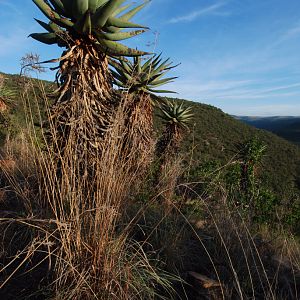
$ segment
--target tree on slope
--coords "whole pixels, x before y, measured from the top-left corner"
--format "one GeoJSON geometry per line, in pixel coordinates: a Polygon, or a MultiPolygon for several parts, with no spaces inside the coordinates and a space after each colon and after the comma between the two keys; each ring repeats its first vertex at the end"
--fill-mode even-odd
{"type": "Polygon", "coordinates": [[[158,158],[156,174],[154,174],[154,182],[158,189],[162,194],[164,202],[169,206],[172,204],[172,199],[175,189],[178,177],[181,175],[181,159],[179,154],[180,146],[185,134],[189,128],[188,126],[193,117],[192,108],[190,107],[183,107],[183,103],[179,103],[176,101],[163,101],[159,107],[159,116],[162,120],[165,126],[164,131],[156,146],[156,157],[158,158]]]}
{"type": "Polygon", "coordinates": [[[112,73],[114,76],[114,84],[119,87],[125,99],[127,108],[125,120],[125,126],[127,131],[125,137],[126,152],[128,156],[134,156],[137,163],[143,166],[147,166],[152,159],[154,151],[153,124],[153,108],[155,100],[161,100],[155,95],[162,93],[174,93],[170,91],[158,89],[158,87],[171,82],[178,77],[170,77],[164,78],[168,71],[176,67],[169,59],[162,60],[161,55],[151,57],[143,62],[141,57],[135,57],[132,62],[129,60],[125,61],[121,60],[112,62],[112,73]]]}
{"type": "Polygon", "coordinates": [[[161,103],[159,112],[159,116],[162,120],[165,125],[164,131],[157,145],[157,156],[163,157],[164,161],[168,159],[167,157],[172,157],[178,153],[180,146],[180,144],[184,136],[184,132],[188,130],[188,126],[191,121],[193,117],[192,108],[190,107],[183,107],[183,103],[179,103],[175,101],[166,101],[161,103]]]}
{"type": "Polygon", "coordinates": [[[51,117],[54,126],[56,146],[56,150],[63,156],[67,153],[71,152],[74,160],[91,162],[95,156],[99,155],[103,146],[103,139],[112,120],[114,109],[118,101],[118,97],[114,92],[112,84],[113,80],[108,67],[108,57],[140,56],[148,53],[129,48],[119,43],[120,40],[124,40],[143,33],[146,27],[130,22],[131,18],[144,7],[146,3],[128,10],[131,5],[123,5],[124,0],[32,0],[50,21],[49,23],[36,20],[47,32],[43,33],[32,33],[31,37],[45,44],[55,44],[65,48],[59,60],[59,65],[56,78],[59,86],[55,93],[55,103],[51,110],[51,117]],[[129,28],[139,28],[138,30],[122,31],[129,28]]]}

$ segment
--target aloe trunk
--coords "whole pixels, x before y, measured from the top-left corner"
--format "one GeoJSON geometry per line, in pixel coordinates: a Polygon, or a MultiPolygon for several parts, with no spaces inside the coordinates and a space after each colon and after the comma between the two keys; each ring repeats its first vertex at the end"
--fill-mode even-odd
{"type": "Polygon", "coordinates": [[[150,95],[142,92],[137,94],[123,94],[124,100],[126,104],[125,119],[125,125],[126,131],[124,135],[124,153],[130,164],[137,172],[142,173],[148,171],[148,167],[153,158],[154,149],[153,126],[153,108],[150,95]]]}
{"type": "Polygon", "coordinates": [[[51,117],[55,130],[57,145],[57,150],[63,156],[71,151],[81,159],[87,159],[89,156],[89,161],[99,155],[103,146],[103,139],[108,129],[117,100],[117,95],[113,92],[111,75],[108,70],[108,66],[107,57],[103,54],[97,52],[93,45],[82,44],[72,48],[65,53],[66,58],[61,61],[60,66],[60,72],[58,73],[59,87],[56,93],[56,99],[55,103],[51,109],[51,117]]]}

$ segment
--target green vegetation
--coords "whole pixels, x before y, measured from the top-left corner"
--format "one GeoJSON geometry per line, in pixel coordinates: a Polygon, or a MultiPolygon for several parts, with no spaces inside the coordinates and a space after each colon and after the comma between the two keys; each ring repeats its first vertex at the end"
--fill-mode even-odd
{"type": "Polygon", "coordinates": [[[125,101],[124,105],[126,110],[126,115],[125,120],[127,131],[125,141],[126,146],[124,150],[126,153],[126,147],[130,152],[132,147],[137,150],[135,154],[136,160],[135,164],[139,165],[143,164],[148,166],[152,159],[154,150],[153,129],[153,98],[158,93],[164,93],[168,91],[155,89],[160,86],[173,81],[177,77],[167,78],[163,78],[167,72],[175,67],[169,60],[162,61],[161,55],[151,57],[143,63],[140,57],[135,57],[132,62],[128,60],[120,60],[119,62],[111,60],[110,63],[112,67],[111,71],[114,77],[114,84],[119,87],[125,101]]]}
{"type": "MultiPolygon", "coordinates": [[[[285,190],[283,185],[275,190],[276,182],[289,182],[277,170],[283,170],[292,177],[297,178],[297,169],[293,169],[293,163],[277,166],[270,164],[270,152],[274,151],[277,157],[285,157],[286,149],[295,155],[289,159],[300,157],[298,148],[271,134],[251,128],[210,106],[190,102],[169,100],[169,106],[162,106],[168,114],[162,118],[155,118],[156,128],[161,128],[162,140],[167,126],[178,126],[168,116],[173,106],[182,109],[188,118],[183,119],[182,131],[190,121],[190,106],[194,114],[192,121],[201,120],[200,126],[196,125],[190,133],[181,131],[185,138],[176,143],[176,149],[182,148],[180,155],[168,164],[171,175],[166,182],[161,178],[153,191],[153,181],[126,172],[113,181],[106,177],[107,181],[101,183],[102,196],[97,200],[99,208],[108,204],[99,199],[106,199],[105,190],[110,185],[110,204],[120,211],[124,200],[128,205],[114,232],[114,243],[104,247],[113,256],[106,256],[106,264],[115,265],[115,256],[118,256],[118,268],[109,268],[110,287],[115,291],[114,279],[125,285],[129,283],[145,292],[137,296],[125,289],[124,299],[153,299],[159,294],[171,299],[175,293],[183,299],[197,299],[198,295],[209,294],[211,299],[227,299],[241,295],[250,296],[254,290],[259,299],[263,299],[268,292],[286,295],[287,299],[293,299],[294,291],[281,283],[282,278],[288,278],[289,285],[293,285],[292,269],[283,266],[279,254],[289,258],[293,268],[299,267],[297,242],[286,239],[285,233],[278,238],[282,226],[287,230],[292,229],[295,233],[299,232],[299,199],[294,185],[294,198],[283,198],[283,194],[290,195],[293,190],[285,190]],[[251,188],[250,195],[242,189],[243,177],[250,180],[251,188]],[[276,289],[269,286],[269,278],[273,278],[275,273],[278,279],[276,289]],[[248,174],[243,175],[242,166],[253,161],[248,174]],[[122,197],[111,193],[119,190],[122,182],[122,197]],[[275,245],[264,242],[274,235],[275,245]],[[211,126],[203,127],[209,119],[216,120],[211,126]],[[251,212],[247,204],[250,198],[254,200],[251,212]],[[247,269],[247,262],[256,265],[256,269],[247,269]],[[125,245],[122,234],[124,229],[128,234],[125,245]],[[129,264],[132,272],[127,274],[123,272],[129,264]],[[171,201],[159,201],[158,195],[163,196],[171,201]],[[174,163],[177,158],[184,159],[183,164],[174,163]],[[179,282],[183,279],[193,286],[187,286],[179,282]],[[205,281],[199,281],[193,276],[199,276],[205,281]],[[206,284],[213,284],[212,288],[205,288],[206,284]],[[136,180],[140,185],[133,190],[136,180]],[[266,274],[258,280],[257,274],[266,274]],[[252,233],[259,236],[253,240],[252,233]],[[173,191],[166,193],[166,187],[173,191]],[[186,271],[194,271],[187,276],[186,271]],[[277,247],[282,253],[276,253],[277,247]],[[153,287],[159,286],[159,291],[153,287]]],[[[17,162],[20,172],[2,177],[2,186],[6,186],[10,192],[5,192],[5,199],[1,203],[2,219],[21,213],[9,230],[5,231],[4,243],[6,255],[0,259],[4,265],[10,261],[3,258],[13,257],[19,249],[28,249],[23,254],[31,260],[18,274],[13,272],[25,257],[21,256],[6,269],[4,279],[13,274],[11,279],[2,290],[4,294],[24,299],[35,290],[38,296],[47,299],[59,292],[62,297],[68,297],[72,291],[64,283],[62,287],[47,285],[52,276],[47,275],[48,259],[41,254],[50,250],[39,244],[31,244],[38,225],[46,235],[41,235],[44,245],[52,232],[43,222],[45,207],[43,193],[37,198],[28,198],[26,190],[32,195],[37,195],[36,187],[43,182],[39,169],[45,170],[49,177],[55,173],[51,161],[51,155],[43,150],[31,150],[31,144],[24,144],[17,138],[26,127],[24,120],[16,136],[16,144],[6,141],[4,150],[17,162]],[[39,264],[36,272],[32,272],[30,277],[21,273],[39,264]],[[20,239],[13,232],[18,232],[25,237],[20,239]]],[[[20,121],[25,119],[29,104],[33,113],[33,122],[39,123],[38,107],[43,111],[47,102],[39,82],[6,74],[6,84],[18,92],[25,81],[28,86],[27,92],[14,98],[15,110],[9,111],[8,116],[19,115],[20,121]],[[30,104],[23,100],[30,99],[30,104]]],[[[121,152],[112,153],[101,162],[101,173],[116,172],[120,166],[128,165],[128,159],[122,159],[124,146],[112,144],[121,152]]],[[[94,236],[89,234],[82,242],[86,244],[91,238],[105,242],[105,238],[100,234],[102,230],[98,229],[99,233],[94,236]]],[[[83,270],[82,274],[91,286],[93,279],[83,270]]],[[[69,272],[67,266],[59,265],[61,272],[69,272]]],[[[50,90],[54,86],[45,81],[44,86],[50,90]]],[[[63,187],[55,184],[59,194],[63,187]]],[[[52,249],[54,257],[61,254],[52,249]]],[[[114,225],[105,224],[108,231],[114,225]]],[[[108,280],[103,278],[103,284],[108,285],[108,280]]],[[[48,181],[49,191],[54,187],[48,181]]],[[[105,211],[106,218],[112,212],[105,211]]],[[[58,230],[64,232],[64,225],[58,230]]],[[[83,193],[80,198],[87,200],[83,193]]],[[[82,282],[81,291],[86,283],[82,282]]],[[[100,285],[101,291],[107,290],[100,285]]]]}
{"type": "Polygon", "coordinates": [[[130,94],[135,93],[142,93],[142,92],[153,95],[157,93],[172,93],[171,91],[161,90],[156,89],[157,87],[171,82],[178,77],[162,78],[168,71],[176,67],[169,62],[169,58],[162,62],[161,55],[156,56],[158,57],[153,56],[143,63],[142,62],[140,57],[135,57],[133,63],[129,61],[125,61],[121,60],[120,63],[112,62],[112,65],[116,71],[112,70],[112,74],[115,76],[114,83],[123,90],[129,92],[130,94]]]}
{"type": "MultiPolygon", "coordinates": [[[[212,106],[187,101],[186,104],[192,107],[195,125],[191,134],[185,138],[183,145],[183,151],[189,155],[193,160],[192,165],[205,164],[214,161],[216,165],[224,165],[230,161],[235,160],[240,149],[240,145],[246,143],[253,138],[256,137],[266,145],[267,150],[261,162],[263,171],[261,175],[263,182],[282,198],[288,195],[292,196],[294,192],[299,193],[299,169],[300,153],[298,147],[279,137],[263,130],[256,129],[243,123],[224,113],[219,109],[212,106]]],[[[157,121],[157,127],[161,129],[161,125],[157,121]]],[[[178,99],[180,102],[185,100],[178,99]]]]}
{"type": "MultiPolygon", "coordinates": [[[[230,191],[239,188],[242,176],[239,165],[233,163],[226,166],[228,162],[234,162],[240,160],[245,150],[243,146],[254,137],[263,143],[265,147],[256,171],[256,178],[259,192],[256,196],[257,202],[256,211],[265,211],[273,216],[266,220],[264,216],[256,217],[270,223],[276,213],[280,212],[280,217],[283,222],[297,228],[299,223],[299,201],[300,171],[299,167],[300,151],[298,147],[291,144],[273,134],[246,125],[225,114],[220,110],[209,105],[199,104],[178,99],[177,101],[161,101],[161,111],[156,109],[155,126],[161,133],[161,137],[157,145],[159,153],[163,153],[164,149],[167,144],[166,140],[175,141],[174,153],[178,152],[180,144],[183,149],[185,164],[188,168],[182,175],[185,180],[196,182],[201,180],[210,181],[215,175],[215,169],[222,168],[222,174],[218,174],[219,178],[224,177],[224,183],[230,191]],[[187,121],[190,122],[190,113],[191,109],[194,115],[193,120],[195,124],[192,131],[182,141],[183,133],[172,135],[172,110],[180,107],[179,102],[190,108],[183,114],[187,114],[187,121]],[[169,127],[164,128],[164,121],[169,127]],[[284,208],[285,212],[279,207],[284,208]]],[[[15,95],[10,102],[8,111],[4,113],[5,119],[1,126],[2,144],[8,134],[16,135],[21,129],[26,127],[26,112],[22,98],[15,95]],[[18,123],[18,127],[11,126],[18,123]]],[[[33,120],[37,126],[40,122],[37,106],[43,109],[45,105],[43,94],[40,90],[38,81],[33,80],[34,86],[34,92],[30,92],[30,98],[36,95],[37,103],[31,103],[33,120]]],[[[26,79],[17,75],[4,75],[6,88],[19,94],[28,83],[26,79]]],[[[135,138],[131,135],[131,140],[144,145],[135,148],[146,150],[139,156],[149,162],[149,139],[146,143],[146,133],[142,137],[139,130],[135,138]]],[[[136,122],[132,127],[138,126],[137,118],[132,118],[133,110],[127,118],[136,122]]],[[[53,84],[45,82],[45,86],[48,91],[54,88],[53,84]]],[[[182,128],[179,121],[179,131],[183,130],[187,123],[184,118],[182,128]]],[[[201,186],[200,193],[208,187],[198,184],[194,188],[201,186]]],[[[161,173],[161,167],[157,166],[156,170],[161,173]]],[[[136,133],[135,129],[131,129],[131,134],[136,133]]],[[[149,131],[148,138],[152,136],[149,131]]],[[[145,129],[151,127],[146,125],[145,129]]],[[[162,165],[157,161],[157,165],[162,165]]]]}
{"type": "MultiPolygon", "coordinates": [[[[121,0],[32,0],[51,22],[36,21],[48,32],[31,34],[33,38],[43,43],[54,44],[65,48],[58,62],[56,80],[57,86],[28,78],[4,75],[0,88],[2,107],[2,140],[0,169],[0,297],[6,299],[78,299],[83,300],[98,299],[121,300],[150,299],[295,299],[300,293],[299,202],[299,148],[271,134],[256,130],[237,121],[215,108],[182,100],[161,98],[156,95],[167,91],[156,88],[175,79],[164,77],[174,64],[154,54],[143,62],[140,57],[148,53],[126,47],[118,42],[144,32],[145,27],[128,21],[147,3],[132,8],[121,0]],[[136,31],[122,31],[130,28],[144,28],[136,31]]],[[[40,69],[33,54],[32,62],[23,66],[40,69]]]]}
{"type": "Polygon", "coordinates": [[[44,33],[34,33],[29,36],[45,44],[56,44],[61,47],[71,48],[75,45],[91,46],[103,53],[114,56],[135,56],[147,53],[128,48],[116,41],[128,39],[144,32],[144,30],[140,30],[128,32],[123,32],[122,29],[133,28],[148,28],[128,21],[145,6],[145,3],[119,16],[117,16],[128,9],[130,5],[121,6],[125,0],[109,1],[105,1],[89,0],[91,1],[50,0],[50,4],[42,0],[32,0],[41,11],[50,21],[48,24],[39,20],[35,20],[48,32],[44,33]]]}

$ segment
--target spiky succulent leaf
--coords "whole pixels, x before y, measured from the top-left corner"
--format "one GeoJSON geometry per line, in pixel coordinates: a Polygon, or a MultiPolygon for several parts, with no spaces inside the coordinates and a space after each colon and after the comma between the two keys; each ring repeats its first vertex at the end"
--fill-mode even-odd
{"type": "Polygon", "coordinates": [[[98,38],[99,43],[96,44],[101,51],[111,56],[125,56],[132,57],[137,56],[146,55],[149,53],[133,49],[121,44],[114,41],[110,41],[102,38],[98,38]]]}
{"type": "Polygon", "coordinates": [[[174,82],[174,79],[176,79],[179,77],[169,77],[171,78],[167,78],[159,80],[154,80],[150,82],[149,81],[149,86],[157,87],[163,85],[167,83],[174,82]]]}
{"type": "Polygon", "coordinates": [[[125,20],[127,21],[129,20],[134,16],[147,5],[149,1],[147,2],[146,2],[129,11],[120,17],[121,20],[125,20]]]}
{"type": "Polygon", "coordinates": [[[53,44],[57,44],[58,42],[58,38],[56,34],[51,32],[49,33],[36,33],[30,34],[30,38],[31,37],[36,40],[45,44],[51,45],[53,44]]]}
{"type": "Polygon", "coordinates": [[[103,36],[104,39],[114,41],[118,41],[128,39],[134,36],[141,34],[145,32],[145,30],[137,30],[128,32],[110,33],[102,33],[98,35],[103,36]]]}
{"type": "Polygon", "coordinates": [[[183,103],[179,103],[176,101],[163,101],[159,106],[159,117],[162,118],[163,122],[168,124],[172,124],[176,126],[178,126],[183,129],[187,129],[189,124],[193,118],[192,107],[183,107],[183,103]]]}
{"type": "MultiPolygon", "coordinates": [[[[97,45],[97,49],[112,56],[136,56],[148,54],[148,53],[129,48],[117,42],[143,33],[147,27],[131,22],[130,19],[147,4],[144,3],[126,12],[126,10],[132,6],[131,4],[123,5],[126,0],[32,0],[47,18],[58,27],[57,30],[66,29],[66,33],[71,37],[70,41],[83,40],[97,45]],[[121,32],[127,28],[144,29],[142,30],[135,30],[128,32],[121,32]]],[[[50,24],[37,20],[40,25],[50,33],[56,32],[56,29],[50,27],[50,24]]],[[[55,40],[44,39],[44,35],[39,35],[33,34],[32,37],[47,43],[51,43],[55,40]]]]}
{"type": "Polygon", "coordinates": [[[160,90],[149,88],[147,88],[147,91],[151,92],[151,94],[155,94],[159,93],[160,94],[164,93],[169,94],[176,94],[177,92],[169,90],[160,90]]]}
{"type": "Polygon", "coordinates": [[[110,17],[107,19],[106,26],[106,27],[110,27],[110,26],[114,27],[118,27],[119,29],[128,28],[141,28],[148,29],[150,28],[140,25],[136,24],[126,20],[123,20],[119,18],[114,17],[110,17]]]}
{"type": "Polygon", "coordinates": [[[169,70],[176,67],[169,63],[169,59],[162,61],[161,54],[159,55],[151,57],[143,63],[140,57],[136,57],[131,61],[123,61],[111,63],[112,66],[118,74],[118,80],[115,84],[121,88],[126,87],[129,92],[145,92],[150,94],[163,93],[175,93],[171,91],[161,90],[157,90],[156,88],[163,85],[171,82],[178,77],[173,77],[163,78],[169,70]],[[123,83],[120,86],[119,82],[123,83]]]}
{"type": "Polygon", "coordinates": [[[49,32],[53,32],[49,24],[46,23],[40,20],[36,19],[35,19],[39,24],[40,25],[46,30],[49,32]]]}
{"type": "Polygon", "coordinates": [[[91,15],[89,11],[86,11],[86,12],[79,20],[74,26],[74,29],[79,33],[81,33],[86,34],[90,36],[92,31],[92,28],[91,15]]]}
{"type": "Polygon", "coordinates": [[[53,7],[58,13],[58,14],[62,15],[66,15],[66,10],[65,10],[63,2],[59,0],[49,0],[49,1],[53,7]]]}
{"type": "Polygon", "coordinates": [[[98,8],[93,16],[92,20],[93,22],[93,26],[97,28],[103,28],[103,27],[107,22],[108,20],[117,8],[121,6],[125,0],[111,0],[107,2],[102,6],[98,7],[98,8]]]}
{"type": "Polygon", "coordinates": [[[116,9],[112,15],[113,17],[118,15],[124,11],[128,8],[132,6],[132,4],[126,4],[128,5],[121,6],[117,9],[116,9]]]}
{"type": "Polygon", "coordinates": [[[50,33],[59,32],[64,30],[58,26],[58,25],[51,21],[48,24],[44,22],[37,19],[35,19],[39,24],[40,25],[46,30],[50,33]]]}
{"type": "Polygon", "coordinates": [[[54,10],[43,0],[33,0],[33,1],[38,7],[41,11],[47,18],[55,23],[60,26],[65,28],[69,28],[75,25],[74,24],[71,20],[70,20],[61,16],[60,15],[59,13],[54,10]]]}
{"type": "Polygon", "coordinates": [[[98,3],[100,2],[97,0],[88,0],[88,9],[89,9],[91,13],[95,13],[95,12],[99,6],[98,3]]]}
{"type": "Polygon", "coordinates": [[[85,15],[89,8],[89,4],[87,0],[73,0],[72,8],[72,12],[76,19],[80,19],[85,15]]]}

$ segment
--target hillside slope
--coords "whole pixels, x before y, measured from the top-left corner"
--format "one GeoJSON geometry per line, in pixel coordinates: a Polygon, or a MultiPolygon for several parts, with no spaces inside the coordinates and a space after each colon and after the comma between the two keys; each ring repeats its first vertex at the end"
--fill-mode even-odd
{"type": "Polygon", "coordinates": [[[194,146],[193,157],[194,161],[193,165],[200,163],[204,161],[217,160],[224,164],[234,157],[238,150],[239,145],[248,141],[252,138],[256,137],[266,144],[267,150],[261,166],[263,173],[264,180],[273,190],[282,195],[286,195],[287,192],[291,191],[294,186],[299,193],[300,183],[300,148],[284,139],[265,130],[261,130],[248,125],[223,112],[219,109],[212,106],[179,99],[177,101],[184,101],[185,104],[193,107],[195,126],[184,142],[185,152],[189,151],[194,146]]]}
{"type": "MultiPolygon", "coordinates": [[[[300,148],[277,136],[264,130],[260,130],[246,124],[223,112],[219,109],[209,105],[202,104],[180,99],[176,101],[183,101],[185,105],[189,105],[193,107],[194,119],[194,123],[190,132],[184,140],[183,147],[183,151],[188,161],[193,161],[192,166],[194,167],[208,161],[217,161],[222,164],[226,164],[237,153],[239,145],[248,141],[253,137],[257,137],[267,145],[267,151],[262,164],[264,179],[272,189],[281,195],[292,192],[294,187],[298,193],[300,189],[300,148]]],[[[8,75],[4,74],[5,80],[5,85],[16,92],[15,96],[11,99],[8,110],[1,112],[0,133],[0,138],[3,142],[8,131],[15,132],[19,126],[25,126],[26,121],[24,106],[24,97],[19,96],[28,88],[28,80],[16,75],[8,75]]],[[[28,98],[37,99],[31,102],[34,119],[38,122],[37,111],[37,104],[42,108],[44,104],[44,98],[39,86],[40,82],[34,79],[30,84],[35,86],[35,95],[31,92],[26,94],[28,98]]],[[[48,82],[42,82],[48,91],[53,89],[54,85],[48,82]]],[[[161,123],[159,119],[155,118],[156,126],[161,129],[161,123]]]]}
{"type": "Polygon", "coordinates": [[[43,115],[43,109],[45,106],[45,93],[51,91],[55,86],[53,83],[45,81],[41,81],[17,75],[5,74],[0,72],[0,146],[2,145],[8,133],[13,136],[19,132],[20,128],[24,128],[26,125],[28,116],[33,117],[33,122],[39,122],[41,113],[43,115]],[[7,89],[9,92],[9,97],[6,96],[7,89]],[[30,107],[31,112],[29,114],[28,108],[30,107]]]}

